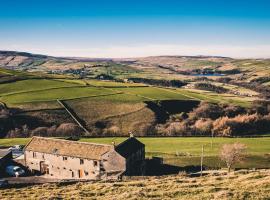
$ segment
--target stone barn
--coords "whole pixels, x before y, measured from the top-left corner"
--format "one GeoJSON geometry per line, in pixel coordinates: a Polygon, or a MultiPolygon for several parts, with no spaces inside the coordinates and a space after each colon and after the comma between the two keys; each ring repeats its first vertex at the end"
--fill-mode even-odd
{"type": "Polygon", "coordinates": [[[125,174],[130,175],[134,173],[138,173],[142,168],[139,164],[143,165],[144,156],[144,145],[136,139],[133,136],[117,146],[84,142],[72,141],[58,139],[39,137],[33,137],[25,147],[24,151],[26,167],[33,172],[43,174],[49,177],[60,179],[116,179],[125,174]]]}

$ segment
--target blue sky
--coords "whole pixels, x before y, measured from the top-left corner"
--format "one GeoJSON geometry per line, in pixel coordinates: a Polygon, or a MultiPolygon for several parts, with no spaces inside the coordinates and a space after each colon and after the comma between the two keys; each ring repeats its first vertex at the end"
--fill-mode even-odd
{"type": "Polygon", "coordinates": [[[34,52],[58,56],[108,57],[131,57],[157,55],[218,55],[236,57],[270,57],[270,0],[179,0],[139,0],[135,1],[123,0],[53,0],[0,0],[0,50],[13,50],[34,52]]]}

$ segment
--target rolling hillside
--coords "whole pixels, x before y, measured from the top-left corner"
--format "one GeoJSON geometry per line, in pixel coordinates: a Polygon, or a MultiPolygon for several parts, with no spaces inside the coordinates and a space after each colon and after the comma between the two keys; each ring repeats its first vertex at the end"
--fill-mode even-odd
{"type": "Polygon", "coordinates": [[[219,103],[249,108],[254,100],[266,98],[264,94],[243,85],[248,82],[259,84],[254,88],[267,87],[268,81],[267,77],[270,71],[268,60],[239,60],[221,57],[207,57],[167,56],[127,59],[98,59],[76,58],[61,58],[17,52],[8,52],[0,51],[0,101],[7,105],[11,113],[7,123],[12,125],[13,129],[27,125],[31,130],[40,127],[47,127],[64,123],[76,123],[65,109],[69,109],[78,119],[89,132],[88,134],[98,136],[128,135],[130,131],[134,132],[138,135],[144,135],[153,134],[153,130],[157,124],[166,122],[172,115],[189,112],[197,106],[200,101],[204,101],[212,103],[219,103]],[[196,88],[197,83],[207,84],[213,88],[225,88],[226,93],[221,93],[214,90],[196,88]],[[183,86],[168,87],[163,80],[180,80],[183,86]],[[64,109],[56,100],[61,100],[66,104],[64,109]],[[129,81],[128,78],[136,78],[137,82],[129,81]],[[227,78],[231,79],[230,83],[222,81],[227,78]]]}

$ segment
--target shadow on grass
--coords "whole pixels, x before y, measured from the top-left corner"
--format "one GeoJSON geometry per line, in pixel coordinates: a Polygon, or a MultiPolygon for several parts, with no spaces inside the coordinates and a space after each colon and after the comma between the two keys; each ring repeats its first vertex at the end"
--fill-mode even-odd
{"type": "Polygon", "coordinates": [[[164,164],[162,161],[162,159],[153,158],[151,159],[147,159],[146,162],[146,174],[144,175],[151,176],[157,176],[168,175],[177,174],[181,172],[190,173],[195,173],[200,171],[202,167],[198,166],[192,165],[181,167],[173,165],[168,164],[164,164]]]}

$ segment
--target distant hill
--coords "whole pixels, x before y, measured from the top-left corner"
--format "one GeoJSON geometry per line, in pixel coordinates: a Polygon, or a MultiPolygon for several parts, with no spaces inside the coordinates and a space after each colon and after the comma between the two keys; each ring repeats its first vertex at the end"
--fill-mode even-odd
{"type": "MultiPolygon", "coordinates": [[[[25,52],[7,51],[0,51],[0,67],[10,69],[33,72],[34,71],[49,73],[54,72],[61,73],[65,73],[65,70],[70,70],[87,69],[83,71],[89,71],[88,76],[95,77],[103,73],[112,75],[116,78],[128,78],[133,77],[163,79],[190,79],[190,75],[196,75],[212,73],[227,75],[234,79],[250,81],[258,78],[259,77],[266,77],[270,75],[270,59],[235,59],[227,57],[217,56],[154,56],[139,58],[125,58],[121,59],[99,58],[62,57],[56,57],[25,52]]],[[[67,73],[77,73],[81,73],[69,71],[67,73]]]]}

